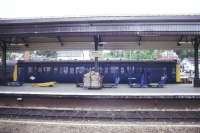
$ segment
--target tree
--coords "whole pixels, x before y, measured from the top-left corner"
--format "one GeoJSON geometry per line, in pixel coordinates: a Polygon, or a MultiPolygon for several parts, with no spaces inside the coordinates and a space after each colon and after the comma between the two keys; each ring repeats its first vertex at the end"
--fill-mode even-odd
{"type": "Polygon", "coordinates": [[[194,55],[194,50],[188,49],[182,49],[180,50],[175,50],[175,51],[181,60],[182,59],[190,57],[193,57],[194,55]]]}

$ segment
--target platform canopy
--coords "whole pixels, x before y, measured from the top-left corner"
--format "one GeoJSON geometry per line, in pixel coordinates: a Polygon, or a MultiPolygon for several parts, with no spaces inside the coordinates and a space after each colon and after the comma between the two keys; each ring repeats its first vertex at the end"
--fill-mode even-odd
{"type": "Polygon", "coordinates": [[[0,19],[0,41],[7,44],[9,50],[13,51],[34,50],[71,50],[94,49],[94,36],[96,35],[100,36],[101,40],[100,45],[101,43],[100,49],[178,49],[193,48],[191,41],[193,38],[200,35],[200,15],[183,15],[179,16],[139,16],[131,17],[133,16],[121,17],[89,17],[67,18],[47,18],[25,19],[0,19]]]}

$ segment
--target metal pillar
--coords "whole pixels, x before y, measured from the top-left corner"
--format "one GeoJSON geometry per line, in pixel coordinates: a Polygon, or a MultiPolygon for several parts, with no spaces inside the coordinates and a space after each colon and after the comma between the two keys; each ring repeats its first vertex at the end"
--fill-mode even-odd
{"type": "Polygon", "coordinates": [[[2,71],[3,85],[6,85],[7,83],[7,73],[6,70],[7,72],[7,67],[6,58],[7,46],[5,42],[3,42],[1,46],[2,50],[2,71]]]}
{"type": "MultiPolygon", "coordinates": [[[[99,36],[94,36],[94,41],[95,51],[98,51],[99,41],[100,41],[99,36]]],[[[94,66],[95,66],[95,70],[97,73],[99,69],[98,62],[98,57],[95,57],[95,61],[94,66]]]]}
{"type": "Polygon", "coordinates": [[[194,43],[194,64],[195,70],[194,79],[193,86],[196,87],[200,87],[199,71],[199,66],[198,55],[199,43],[199,39],[197,38],[195,38],[194,43]]]}

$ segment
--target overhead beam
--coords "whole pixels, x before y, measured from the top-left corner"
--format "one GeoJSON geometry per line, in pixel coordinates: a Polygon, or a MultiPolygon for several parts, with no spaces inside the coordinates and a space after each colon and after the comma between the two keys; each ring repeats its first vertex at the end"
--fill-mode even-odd
{"type": "MultiPolygon", "coordinates": [[[[193,49],[193,47],[191,44],[191,40],[189,45],[185,39],[184,40],[185,43],[181,42],[181,46],[178,46],[177,43],[180,37],[181,36],[128,36],[123,36],[117,35],[119,36],[100,36],[104,38],[103,39],[99,44],[103,45],[103,47],[98,47],[101,49],[107,49],[105,50],[114,49],[165,49],[182,49],[186,48],[193,49]]],[[[25,43],[29,42],[29,46],[28,48],[21,44],[24,43],[18,39],[17,38],[19,44],[17,45],[9,45],[8,48],[9,51],[15,51],[34,50],[61,50],[68,49],[66,50],[81,49],[86,49],[84,50],[90,49],[94,49],[94,36],[74,37],[64,36],[63,35],[61,39],[58,39],[64,44],[62,47],[56,36],[52,37],[36,37],[24,38],[26,39],[25,43]]],[[[195,36],[189,36],[188,38],[189,40],[195,36]]]]}
{"type": "MultiPolygon", "coordinates": [[[[103,47],[99,47],[99,49],[111,50],[124,49],[122,50],[139,49],[179,49],[193,49],[193,46],[190,44],[182,44],[181,46],[177,46],[177,41],[142,41],[140,46],[138,45],[138,41],[134,42],[103,42],[99,44],[103,44],[103,47]]],[[[94,50],[94,42],[64,42],[65,44],[66,45],[62,46],[61,47],[59,42],[53,42],[49,43],[29,43],[29,47],[27,48],[26,48],[23,46],[18,45],[12,46],[7,47],[8,51],[15,51],[34,50],[84,50],[94,50]]]]}

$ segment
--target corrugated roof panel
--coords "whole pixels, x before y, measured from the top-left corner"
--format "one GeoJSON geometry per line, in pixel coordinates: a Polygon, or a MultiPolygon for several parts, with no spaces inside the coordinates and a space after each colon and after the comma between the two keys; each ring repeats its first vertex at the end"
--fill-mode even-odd
{"type": "Polygon", "coordinates": [[[24,46],[20,45],[12,46],[8,49],[16,50],[20,50],[31,49],[31,50],[42,49],[46,50],[47,49],[94,49],[94,42],[93,35],[101,35],[103,40],[106,44],[101,48],[110,49],[124,49],[147,48],[162,48],[167,49],[172,48],[191,48],[191,45],[186,45],[179,47],[177,47],[177,42],[182,35],[186,36],[190,39],[195,36],[200,34],[200,16],[142,16],[140,17],[103,17],[81,18],[61,18],[57,20],[55,19],[40,19],[18,20],[0,20],[0,40],[18,44],[19,43],[28,44],[28,46],[24,46]],[[138,45],[139,40],[141,40],[139,43],[143,45],[138,45]]]}

